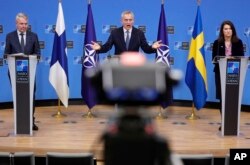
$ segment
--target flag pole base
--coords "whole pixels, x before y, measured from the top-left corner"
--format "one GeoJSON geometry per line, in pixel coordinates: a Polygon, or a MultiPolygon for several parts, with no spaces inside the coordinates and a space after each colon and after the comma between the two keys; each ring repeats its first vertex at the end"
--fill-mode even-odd
{"type": "Polygon", "coordinates": [[[67,115],[62,113],[61,111],[60,100],[59,98],[58,100],[58,108],[57,113],[52,115],[52,117],[59,118],[66,117],[67,115]]]}
{"type": "Polygon", "coordinates": [[[52,117],[59,118],[66,117],[67,115],[62,113],[61,110],[58,110],[57,113],[52,115],[52,117]]]}
{"type": "Polygon", "coordinates": [[[155,118],[156,119],[166,119],[169,118],[165,115],[164,115],[162,111],[164,109],[161,107],[160,106],[160,110],[155,118]]]}
{"type": "Polygon", "coordinates": [[[96,118],[96,115],[93,114],[90,109],[89,109],[87,113],[87,114],[82,115],[83,118],[96,118]]]}
{"type": "Polygon", "coordinates": [[[191,120],[195,120],[200,119],[200,117],[193,113],[191,114],[187,116],[186,115],[186,119],[191,120]]]}
{"type": "Polygon", "coordinates": [[[191,120],[196,120],[201,118],[195,114],[194,107],[194,103],[192,106],[192,113],[190,115],[186,116],[186,119],[191,120]]]}

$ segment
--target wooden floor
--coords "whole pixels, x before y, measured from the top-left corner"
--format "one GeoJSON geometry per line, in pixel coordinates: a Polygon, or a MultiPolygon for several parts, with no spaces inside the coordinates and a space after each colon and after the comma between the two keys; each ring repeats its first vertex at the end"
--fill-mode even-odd
{"type": "MultiPolygon", "coordinates": [[[[47,152],[91,152],[95,151],[95,155],[97,159],[101,159],[100,154],[102,150],[101,144],[97,143],[98,139],[104,131],[110,115],[116,113],[113,107],[107,106],[96,106],[92,112],[98,117],[94,118],[84,118],[83,115],[87,113],[87,108],[84,106],[71,106],[67,109],[62,108],[62,112],[68,116],[59,118],[52,117],[57,111],[57,107],[49,106],[51,107],[37,107],[35,115],[37,120],[37,124],[39,127],[39,131],[35,131],[33,136],[14,135],[13,113],[13,109],[0,110],[0,151],[9,151],[13,152],[22,151],[30,151],[34,152],[36,156],[45,156],[47,152]]],[[[154,121],[157,132],[168,140],[171,146],[171,150],[175,153],[212,153],[216,157],[223,157],[228,153],[230,148],[250,148],[250,113],[246,112],[241,113],[240,136],[230,136],[222,137],[218,129],[220,122],[219,110],[209,109],[203,109],[195,113],[201,118],[197,120],[188,120],[184,118],[193,112],[190,107],[171,107],[167,110],[163,110],[163,114],[167,116],[167,119],[155,119],[154,121]]],[[[158,107],[151,107],[147,109],[153,116],[157,116],[160,108],[158,107]]]]}

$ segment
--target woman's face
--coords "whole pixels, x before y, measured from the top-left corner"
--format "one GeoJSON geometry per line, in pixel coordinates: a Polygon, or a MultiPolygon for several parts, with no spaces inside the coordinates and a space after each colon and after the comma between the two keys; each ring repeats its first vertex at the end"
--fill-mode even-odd
{"type": "Polygon", "coordinates": [[[232,37],[232,30],[230,25],[226,24],[223,26],[223,31],[224,37],[232,37]]]}

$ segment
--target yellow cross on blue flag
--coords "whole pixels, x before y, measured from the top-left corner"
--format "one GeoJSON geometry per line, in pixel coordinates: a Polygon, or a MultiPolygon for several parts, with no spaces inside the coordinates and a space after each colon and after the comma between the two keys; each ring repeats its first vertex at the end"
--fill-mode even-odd
{"type": "Polygon", "coordinates": [[[200,10],[200,8],[198,5],[197,11],[194,28],[193,30],[192,37],[190,45],[189,53],[187,63],[186,75],[185,79],[186,83],[190,90],[192,94],[194,105],[195,106],[197,110],[199,110],[204,107],[205,103],[206,103],[208,87],[207,89],[207,80],[206,65],[205,61],[204,40],[204,35],[202,26],[202,22],[200,10]]]}

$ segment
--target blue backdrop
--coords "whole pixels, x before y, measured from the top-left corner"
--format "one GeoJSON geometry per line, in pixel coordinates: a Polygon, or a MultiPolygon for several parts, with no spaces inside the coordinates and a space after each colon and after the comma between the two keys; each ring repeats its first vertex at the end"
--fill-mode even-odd
{"type": "MultiPolygon", "coordinates": [[[[44,43],[44,49],[41,50],[42,58],[38,65],[36,78],[37,84],[37,88],[36,99],[40,100],[51,99],[57,99],[57,95],[48,80],[49,71],[54,35],[51,29],[56,22],[58,7],[58,0],[0,0],[0,25],[2,25],[2,33],[0,33],[0,41],[1,45],[0,52],[0,57],[2,57],[4,50],[6,33],[15,30],[15,17],[18,12],[25,12],[29,17],[29,22],[32,30],[38,34],[40,43],[44,43]]],[[[201,3],[201,10],[205,40],[205,52],[208,82],[208,97],[207,101],[215,102],[215,88],[213,68],[211,53],[211,45],[218,35],[218,29],[222,21],[226,19],[233,21],[236,27],[238,35],[242,40],[246,47],[245,55],[249,55],[249,50],[247,38],[243,33],[250,34],[250,29],[249,8],[250,4],[250,0],[203,0],[201,3]]],[[[115,26],[120,26],[120,15],[123,10],[130,10],[134,11],[135,17],[135,25],[145,27],[146,30],[145,35],[150,43],[156,40],[157,36],[158,24],[160,14],[161,0],[92,0],[92,9],[94,17],[97,40],[105,42],[109,35],[109,29],[115,26]]],[[[82,25],[85,25],[87,14],[87,4],[88,0],[62,0],[66,29],[66,35],[67,41],[73,43],[73,47],[68,49],[68,66],[70,89],[70,98],[81,98],[81,67],[80,60],[83,53],[83,49],[84,33],[82,33],[82,25]]],[[[173,34],[168,34],[171,55],[174,59],[173,68],[182,70],[185,75],[188,52],[184,44],[190,42],[192,30],[196,14],[197,5],[196,0],[165,0],[166,24],[171,27],[173,34]]],[[[0,102],[7,102],[12,101],[11,87],[7,75],[7,64],[0,68],[0,102]]],[[[183,79],[178,87],[174,89],[174,99],[187,100],[192,100],[191,94],[183,79]]],[[[250,81],[250,73],[248,68],[243,95],[243,104],[250,105],[250,97],[249,99],[250,88],[248,84],[250,81]]],[[[113,49],[108,53],[99,55],[102,61],[109,53],[113,55],[113,49]]],[[[154,54],[146,55],[149,60],[154,59],[154,54]]]]}

